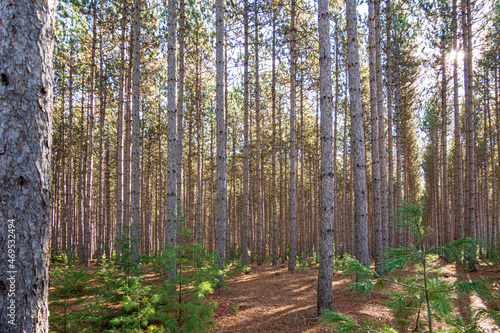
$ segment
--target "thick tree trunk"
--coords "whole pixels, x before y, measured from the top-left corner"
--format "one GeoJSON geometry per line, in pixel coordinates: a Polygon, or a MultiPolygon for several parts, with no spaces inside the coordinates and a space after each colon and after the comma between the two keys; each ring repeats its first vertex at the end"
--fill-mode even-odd
{"type": "Polygon", "coordinates": [[[332,288],[333,251],[334,221],[334,173],[333,160],[334,162],[333,149],[334,139],[332,131],[333,120],[332,99],[331,61],[330,48],[330,33],[329,10],[328,0],[321,0],[318,4],[319,55],[320,67],[320,96],[321,118],[321,218],[320,245],[320,263],[318,277],[317,298],[317,309],[318,313],[324,310],[328,310],[333,311],[332,288]]]}
{"type": "Polygon", "coordinates": [[[354,0],[347,0],[346,10],[348,41],[348,58],[350,101],[351,123],[351,141],[354,177],[355,214],[356,256],[359,262],[369,268],[368,232],[367,203],[366,168],[361,97],[361,88],[359,66],[359,56],[357,32],[357,19],[356,4],[354,0]]]}
{"type": "Polygon", "coordinates": [[[0,175],[2,191],[2,205],[0,205],[0,218],[2,222],[2,230],[0,234],[0,283],[2,287],[0,291],[0,332],[32,332],[47,333],[49,329],[48,321],[49,257],[49,240],[51,181],[52,114],[53,106],[53,58],[54,14],[53,2],[18,0],[16,2],[0,0],[0,21],[2,25],[0,32],[0,93],[0,123],[2,127],[0,134],[1,149],[0,158],[0,175]]]}

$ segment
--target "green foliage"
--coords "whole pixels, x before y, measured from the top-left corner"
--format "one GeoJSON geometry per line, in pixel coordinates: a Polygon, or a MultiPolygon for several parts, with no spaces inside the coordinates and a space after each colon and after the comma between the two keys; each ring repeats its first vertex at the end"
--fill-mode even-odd
{"type": "MultiPolygon", "coordinates": [[[[58,267],[52,274],[52,282],[56,289],[51,294],[51,306],[63,306],[65,311],[51,311],[51,331],[68,333],[73,332],[203,332],[213,324],[214,310],[218,304],[206,298],[207,294],[212,292],[220,277],[225,272],[218,270],[216,264],[218,253],[209,253],[199,244],[170,247],[166,245],[162,257],[147,257],[133,258],[133,245],[137,241],[123,236],[119,239],[120,255],[112,260],[101,258],[99,270],[93,275],[88,274],[84,268],[77,270],[73,267],[67,266],[58,267]],[[177,273],[175,278],[165,280],[164,276],[170,269],[175,269],[177,273]],[[95,276],[95,288],[89,288],[87,284],[95,276]],[[78,311],[70,311],[71,306],[78,306],[78,311]]],[[[190,231],[186,229],[181,231],[185,235],[190,231]]]]}
{"type": "Polygon", "coordinates": [[[87,294],[89,293],[88,283],[93,277],[83,268],[78,270],[73,266],[64,264],[62,265],[57,265],[54,271],[50,272],[51,284],[55,290],[50,296],[50,307],[62,307],[62,313],[56,312],[51,312],[49,320],[50,324],[50,330],[54,332],[59,332],[63,333],[81,331],[79,327],[83,321],[87,319],[90,315],[87,311],[81,312],[69,311],[70,307],[88,305],[93,306],[87,301],[89,297],[87,294]]]}
{"type": "MultiPolygon", "coordinates": [[[[416,328],[426,324],[429,332],[432,332],[432,320],[445,321],[452,316],[454,304],[454,296],[460,293],[470,293],[474,292],[481,296],[486,297],[490,294],[488,281],[484,280],[468,282],[464,281],[448,282],[440,278],[440,270],[436,264],[440,255],[453,258],[459,262],[475,260],[477,246],[482,243],[478,240],[466,237],[440,246],[429,246],[426,239],[433,231],[423,223],[422,215],[424,208],[424,203],[417,205],[407,203],[398,212],[397,226],[406,230],[410,231],[416,241],[416,245],[411,245],[401,248],[388,250],[383,272],[392,273],[392,277],[379,277],[377,273],[362,265],[355,259],[348,257],[345,265],[342,270],[346,274],[370,277],[370,279],[360,279],[353,283],[354,290],[369,295],[376,286],[385,287],[383,281],[395,283],[399,288],[388,293],[390,297],[388,305],[400,319],[400,323],[407,325],[410,324],[410,317],[414,319],[416,328]],[[405,267],[415,271],[410,278],[395,274],[397,269],[400,273],[405,267]],[[419,322],[425,308],[427,312],[427,323],[419,322]]],[[[457,320],[453,321],[447,320],[448,325],[465,328],[457,320]]],[[[471,332],[473,325],[466,329],[471,332]]]]}
{"type": "Polygon", "coordinates": [[[297,258],[297,265],[296,269],[298,270],[302,270],[313,267],[314,266],[319,264],[319,255],[315,252],[311,251],[309,254],[301,253],[297,258]]]}
{"type": "Polygon", "coordinates": [[[320,317],[322,324],[331,327],[334,332],[345,333],[351,332],[368,333],[397,333],[397,331],[393,328],[388,325],[380,325],[379,323],[375,323],[367,321],[362,324],[358,324],[355,320],[348,316],[340,314],[335,312],[329,311],[323,311],[320,317]]]}

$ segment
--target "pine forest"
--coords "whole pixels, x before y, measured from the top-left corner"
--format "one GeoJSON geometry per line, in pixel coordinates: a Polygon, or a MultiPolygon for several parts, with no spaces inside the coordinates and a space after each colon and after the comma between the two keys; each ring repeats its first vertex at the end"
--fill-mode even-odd
{"type": "Polygon", "coordinates": [[[449,332],[500,332],[500,2],[496,0],[316,0],[0,0],[0,332],[449,332]]]}

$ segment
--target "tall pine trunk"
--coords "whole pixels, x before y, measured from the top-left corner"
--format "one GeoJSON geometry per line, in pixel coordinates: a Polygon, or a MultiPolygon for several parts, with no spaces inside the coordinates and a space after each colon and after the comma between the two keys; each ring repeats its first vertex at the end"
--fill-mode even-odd
{"type": "Polygon", "coordinates": [[[333,149],[334,139],[332,131],[333,120],[332,99],[331,60],[330,49],[330,33],[329,10],[328,0],[320,0],[318,6],[319,53],[320,69],[320,97],[321,119],[321,215],[320,247],[320,263],[318,276],[317,301],[317,309],[319,313],[323,310],[328,310],[333,311],[332,288],[333,251],[334,221],[334,173],[333,160],[334,162],[333,149]]]}
{"type": "Polygon", "coordinates": [[[297,246],[296,223],[296,163],[296,156],[297,152],[296,145],[296,113],[295,109],[296,81],[296,37],[295,23],[296,7],[296,0],[292,0],[291,10],[290,47],[291,60],[290,67],[290,209],[289,250],[289,258],[288,271],[294,271],[296,266],[297,246]]]}
{"type": "Polygon", "coordinates": [[[48,321],[49,261],[49,239],[51,183],[51,164],[53,95],[53,63],[54,9],[51,1],[29,1],[25,0],[7,1],[1,0],[0,5],[0,21],[2,25],[0,32],[0,93],[0,123],[2,127],[0,134],[1,149],[0,158],[0,179],[2,179],[2,203],[0,207],[0,215],[3,230],[0,234],[0,279],[2,286],[0,293],[0,332],[32,332],[47,333],[49,329],[48,321]],[[15,296],[10,295],[12,287],[15,289],[15,296]]]}
{"type": "Polygon", "coordinates": [[[359,262],[369,268],[368,230],[367,203],[366,168],[361,97],[361,89],[359,65],[359,56],[357,32],[357,19],[356,2],[353,0],[348,0],[346,6],[347,31],[348,39],[348,60],[351,122],[351,143],[353,168],[354,194],[355,199],[354,203],[355,217],[356,256],[359,262]]]}
{"type": "MultiPolygon", "coordinates": [[[[168,69],[168,103],[167,107],[168,117],[168,141],[167,172],[166,217],[166,232],[165,234],[167,243],[171,247],[175,246],[177,235],[175,227],[176,223],[176,201],[177,167],[177,154],[178,150],[177,141],[177,121],[176,98],[176,49],[177,23],[176,18],[177,0],[168,0],[168,51],[167,55],[168,69]]],[[[167,277],[174,278],[176,274],[175,269],[167,271],[167,277]]]]}

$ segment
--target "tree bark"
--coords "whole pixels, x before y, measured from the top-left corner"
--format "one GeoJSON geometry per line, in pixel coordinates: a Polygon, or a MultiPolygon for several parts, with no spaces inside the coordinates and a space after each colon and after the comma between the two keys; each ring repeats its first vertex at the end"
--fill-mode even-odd
{"type": "Polygon", "coordinates": [[[317,293],[318,297],[317,302],[317,310],[319,314],[324,310],[328,310],[333,311],[332,288],[333,269],[334,203],[334,186],[333,148],[334,140],[332,130],[333,121],[332,98],[331,60],[330,49],[330,33],[329,10],[328,0],[320,0],[318,4],[319,57],[320,65],[320,96],[321,118],[321,218],[320,245],[320,257],[317,293]]]}
{"type": "MultiPolygon", "coordinates": [[[[177,233],[175,229],[176,223],[176,201],[177,167],[177,154],[178,150],[177,141],[177,121],[176,98],[176,47],[177,25],[176,16],[177,4],[177,0],[168,0],[168,51],[167,55],[168,69],[168,103],[167,107],[168,117],[168,142],[167,173],[166,218],[166,239],[169,246],[172,247],[176,245],[177,233]]],[[[176,276],[176,269],[167,271],[167,278],[173,278],[176,276]]]]}
{"type": "Polygon", "coordinates": [[[377,60],[376,37],[376,18],[375,20],[376,13],[375,4],[376,0],[369,0],[369,63],[370,97],[371,129],[372,168],[372,212],[373,234],[374,253],[375,263],[375,270],[380,274],[382,273],[383,257],[383,235],[381,209],[381,191],[380,168],[380,156],[379,151],[380,147],[379,140],[379,120],[377,88],[377,71],[376,64],[377,60]]]}
{"type": "Polygon", "coordinates": [[[359,66],[359,56],[357,32],[357,17],[356,4],[354,0],[348,0],[346,7],[347,30],[348,36],[348,60],[350,100],[351,124],[351,141],[354,177],[355,215],[356,256],[359,262],[364,266],[369,267],[368,233],[367,204],[366,169],[361,97],[361,88],[359,66]]]}
{"type": "Polygon", "coordinates": [[[83,224],[84,228],[83,243],[84,241],[83,254],[83,264],[88,267],[90,263],[91,255],[91,226],[90,228],[91,221],[92,199],[93,167],[93,132],[94,122],[95,94],[95,60],[97,32],[96,0],[92,0],[92,5],[93,27],[91,53],[91,70],[90,105],[88,112],[89,114],[87,149],[88,158],[86,166],[86,192],[84,204],[84,219],[83,224]]]}
{"type": "Polygon", "coordinates": [[[249,59],[248,34],[249,36],[248,27],[248,0],[244,0],[244,5],[244,83],[244,136],[243,159],[243,206],[242,229],[242,265],[248,265],[248,239],[249,217],[249,118],[249,74],[248,65],[249,59]]]}
{"type": "Polygon", "coordinates": [[[182,198],[183,190],[182,186],[183,170],[182,156],[183,148],[183,126],[184,104],[185,67],[185,0],[179,0],[179,32],[178,41],[179,45],[178,56],[178,64],[179,68],[178,79],[177,112],[177,171],[177,204],[176,202],[177,207],[182,207],[182,198]]]}
{"type": "Polygon", "coordinates": [[[136,261],[139,257],[140,249],[140,227],[141,223],[140,214],[140,179],[141,174],[140,165],[140,94],[140,82],[141,78],[140,65],[140,46],[141,12],[141,0],[134,0],[134,21],[133,46],[134,50],[133,63],[133,136],[132,163],[132,229],[131,236],[132,240],[131,245],[133,248],[133,257],[136,261]]]}
{"type": "MultiPolygon", "coordinates": [[[[217,131],[217,211],[215,247],[219,254],[219,259],[217,262],[218,269],[224,268],[225,230],[227,215],[227,188],[226,179],[227,175],[226,166],[226,133],[224,105],[224,59],[223,55],[224,43],[224,11],[223,0],[216,0],[216,109],[217,131]]],[[[223,276],[220,277],[222,283],[223,276]]]]}
{"type": "Polygon", "coordinates": [[[296,0],[292,0],[291,8],[290,47],[291,60],[290,67],[290,147],[290,221],[289,254],[289,258],[288,271],[295,271],[297,251],[296,218],[296,138],[296,114],[295,110],[296,78],[296,49],[295,51],[296,37],[295,22],[296,0]]]}
{"type": "Polygon", "coordinates": [[[255,0],[254,5],[255,33],[255,94],[256,134],[256,145],[255,149],[256,153],[256,185],[257,207],[257,252],[257,264],[262,266],[264,257],[263,244],[263,208],[261,166],[261,146],[260,133],[261,129],[260,110],[260,96],[259,73],[259,28],[258,11],[257,0],[255,0]]]}
{"type": "Polygon", "coordinates": [[[274,9],[272,18],[273,26],[272,49],[272,119],[272,191],[271,195],[272,207],[273,239],[273,266],[276,266],[278,261],[278,232],[277,209],[276,163],[276,70],[275,66],[276,50],[276,13],[274,9]]]}
{"type": "Polygon", "coordinates": [[[2,205],[0,205],[0,217],[3,229],[0,233],[0,296],[0,332],[48,332],[49,251],[49,239],[51,183],[51,164],[53,95],[53,52],[54,14],[55,10],[53,2],[19,0],[15,2],[0,0],[0,21],[2,25],[0,32],[0,104],[1,143],[0,154],[0,175],[2,191],[2,205]]]}

